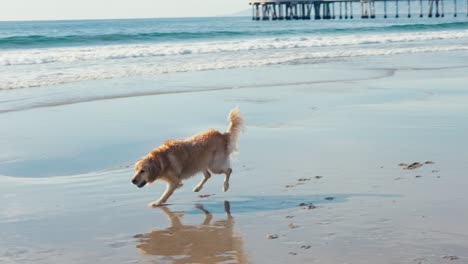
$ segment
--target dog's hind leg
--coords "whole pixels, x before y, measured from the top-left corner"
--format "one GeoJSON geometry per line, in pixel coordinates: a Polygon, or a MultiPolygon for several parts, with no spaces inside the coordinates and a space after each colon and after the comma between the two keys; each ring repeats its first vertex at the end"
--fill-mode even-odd
{"type": "Polygon", "coordinates": [[[199,192],[203,187],[203,186],[206,182],[211,176],[211,174],[208,170],[204,170],[206,171],[203,171],[204,176],[203,178],[193,190],[195,192],[199,192]]]}
{"type": "Polygon", "coordinates": [[[149,206],[153,207],[157,207],[163,205],[167,200],[173,193],[178,186],[178,184],[168,183],[165,191],[161,197],[156,201],[149,204],[149,206]]]}
{"type": "Polygon", "coordinates": [[[232,173],[231,165],[230,164],[229,155],[220,156],[222,155],[215,157],[215,158],[208,168],[211,173],[218,174],[225,174],[224,184],[223,187],[223,191],[226,192],[229,188],[229,180],[232,173]]]}
{"type": "Polygon", "coordinates": [[[228,169],[224,171],[225,176],[223,190],[225,193],[229,188],[229,181],[232,171],[231,167],[230,169],[229,167],[228,169]]]}

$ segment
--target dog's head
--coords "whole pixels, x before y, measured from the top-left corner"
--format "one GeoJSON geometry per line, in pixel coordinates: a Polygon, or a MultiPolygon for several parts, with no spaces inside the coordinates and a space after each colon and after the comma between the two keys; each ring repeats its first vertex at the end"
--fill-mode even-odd
{"type": "Polygon", "coordinates": [[[161,171],[161,167],[159,161],[153,157],[145,157],[135,163],[135,174],[132,178],[131,182],[139,188],[141,188],[150,183],[154,182],[159,175],[161,171]]]}

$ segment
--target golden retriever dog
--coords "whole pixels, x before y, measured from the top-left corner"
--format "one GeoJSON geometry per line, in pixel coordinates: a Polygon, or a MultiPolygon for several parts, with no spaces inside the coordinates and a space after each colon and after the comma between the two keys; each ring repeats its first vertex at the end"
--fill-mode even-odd
{"type": "Polygon", "coordinates": [[[149,206],[155,207],[163,205],[173,193],[178,188],[182,186],[182,181],[193,176],[199,172],[203,172],[203,178],[193,190],[195,192],[200,191],[212,174],[225,174],[223,191],[229,190],[229,180],[232,170],[230,163],[230,155],[236,148],[238,136],[243,126],[243,119],[237,109],[232,109],[229,114],[228,119],[230,123],[226,132],[221,132],[211,129],[186,139],[176,140],[169,140],[165,142],[160,146],[154,149],[146,156],[135,163],[135,174],[131,181],[135,185],[140,188],[152,183],[157,180],[166,181],[167,187],[165,191],[159,199],[149,204],[149,206]]]}

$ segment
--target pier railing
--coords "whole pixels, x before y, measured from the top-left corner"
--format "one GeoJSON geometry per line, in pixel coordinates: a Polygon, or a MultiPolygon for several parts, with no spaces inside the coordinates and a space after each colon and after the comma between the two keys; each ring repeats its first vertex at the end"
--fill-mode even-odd
{"type": "Polygon", "coordinates": [[[406,17],[410,17],[414,15],[421,17],[436,17],[434,18],[444,17],[447,12],[456,17],[462,11],[468,17],[468,0],[464,3],[459,3],[466,0],[306,0],[302,1],[296,0],[250,0],[249,4],[252,6],[252,20],[280,20],[317,19],[354,19],[353,9],[355,13],[357,4],[360,11],[359,17],[365,19],[372,19],[377,17],[376,12],[376,3],[378,2],[383,12],[379,13],[383,18],[389,18],[392,14],[395,18],[399,18],[401,14],[406,17]],[[450,10],[444,9],[444,2],[450,4],[450,10]],[[456,9],[463,4],[467,6],[462,10],[456,9]],[[406,7],[406,10],[399,9],[406,7]],[[390,9],[394,9],[394,14],[390,9]]]}

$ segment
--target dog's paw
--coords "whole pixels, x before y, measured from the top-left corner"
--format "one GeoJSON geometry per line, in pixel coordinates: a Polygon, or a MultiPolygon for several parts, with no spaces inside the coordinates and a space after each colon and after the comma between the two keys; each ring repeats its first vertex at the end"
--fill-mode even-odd
{"type": "Polygon", "coordinates": [[[154,201],[156,202],[152,202],[148,204],[148,208],[149,207],[155,208],[163,205],[163,202],[159,201],[154,201]]]}
{"type": "Polygon", "coordinates": [[[193,189],[193,192],[199,192],[202,188],[203,187],[197,186],[193,189]]]}
{"type": "Polygon", "coordinates": [[[227,192],[229,188],[229,183],[224,183],[223,190],[223,192],[227,192]]]}

